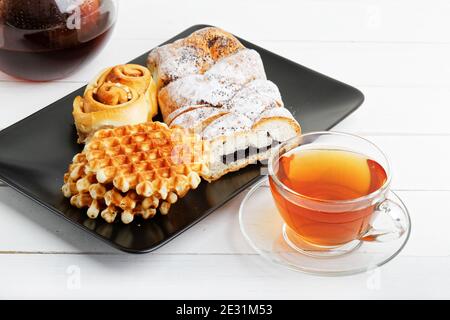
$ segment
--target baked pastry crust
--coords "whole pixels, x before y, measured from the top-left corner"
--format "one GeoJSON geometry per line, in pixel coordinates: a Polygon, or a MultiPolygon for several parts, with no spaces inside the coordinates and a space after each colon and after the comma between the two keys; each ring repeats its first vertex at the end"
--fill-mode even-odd
{"type": "Polygon", "coordinates": [[[103,70],[96,78],[87,85],[83,96],[76,97],[73,104],[73,115],[79,138],[78,143],[84,143],[93,133],[102,128],[115,127],[125,125],[143,123],[151,119],[158,113],[156,97],[156,85],[152,78],[148,69],[142,66],[132,64],[120,65],[103,70]]]}
{"type": "Polygon", "coordinates": [[[148,58],[147,65],[151,72],[155,81],[158,90],[175,80],[191,74],[202,74],[209,69],[217,61],[238,51],[245,47],[233,35],[218,28],[208,27],[197,31],[185,38],[157,48],[151,51],[148,58]]]}

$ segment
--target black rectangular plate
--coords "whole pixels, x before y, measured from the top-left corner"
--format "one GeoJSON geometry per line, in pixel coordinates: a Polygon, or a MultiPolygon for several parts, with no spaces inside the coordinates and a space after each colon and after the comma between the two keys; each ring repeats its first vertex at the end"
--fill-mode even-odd
{"type": "MultiPolygon", "coordinates": [[[[71,207],[68,200],[63,197],[60,190],[63,183],[63,176],[74,155],[82,150],[76,142],[76,134],[71,112],[73,99],[78,95],[82,95],[84,88],[81,88],[36,113],[0,132],[0,179],[21,193],[112,246],[123,251],[134,253],[150,252],[172,239],[202,219],[260,178],[260,165],[251,165],[237,172],[229,174],[211,184],[204,182],[195,190],[179,201],[171,209],[170,214],[145,221],[138,219],[129,225],[125,225],[120,222],[109,224],[100,219],[92,220],[87,217],[85,211],[71,207]]],[[[360,91],[350,86],[325,76],[277,55],[244,40],[240,39],[246,47],[257,50],[262,57],[268,78],[278,85],[286,106],[300,123],[304,132],[328,130],[347,116],[362,104],[364,97],[360,91]]],[[[186,36],[206,25],[194,25],[166,42],[167,43],[186,36]]],[[[147,52],[131,62],[145,65],[147,52]]]]}

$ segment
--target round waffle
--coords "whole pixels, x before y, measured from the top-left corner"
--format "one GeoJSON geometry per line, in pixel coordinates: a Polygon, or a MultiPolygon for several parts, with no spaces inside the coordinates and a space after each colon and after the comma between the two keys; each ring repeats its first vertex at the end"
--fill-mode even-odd
{"type": "Polygon", "coordinates": [[[153,217],[158,207],[161,214],[167,214],[172,204],[182,197],[191,189],[197,188],[201,181],[201,176],[208,173],[208,168],[206,164],[207,146],[199,136],[182,129],[169,129],[165,124],[156,122],[126,126],[113,129],[106,129],[98,131],[87,144],[82,153],[77,154],[65,175],[62,190],[65,197],[70,198],[71,204],[79,208],[88,208],[87,213],[90,218],[96,218],[99,214],[108,222],[113,222],[119,213],[123,223],[130,223],[137,214],[145,219],[153,217]]]}

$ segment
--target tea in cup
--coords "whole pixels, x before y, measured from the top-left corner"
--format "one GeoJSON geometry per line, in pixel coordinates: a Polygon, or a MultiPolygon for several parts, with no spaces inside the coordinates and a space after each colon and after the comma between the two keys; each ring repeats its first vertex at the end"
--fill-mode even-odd
{"type": "Polygon", "coordinates": [[[284,222],[283,235],[288,244],[298,251],[311,255],[329,256],[348,252],[354,249],[363,241],[387,241],[400,237],[405,230],[396,227],[391,230],[376,230],[372,226],[378,215],[383,212],[389,214],[389,207],[398,206],[389,196],[389,188],[391,177],[389,162],[381,150],[369,141],[354,135],[331,132],[319,132],[302,135],[280,145],[269,160],[269,184],[277,208],[284,222]]]}

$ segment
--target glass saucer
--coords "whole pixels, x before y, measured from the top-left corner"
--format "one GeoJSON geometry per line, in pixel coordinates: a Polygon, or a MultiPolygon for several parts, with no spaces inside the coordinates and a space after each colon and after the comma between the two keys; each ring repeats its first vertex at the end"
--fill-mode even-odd
{"type": "MultiPolygon", "coordinates": [[[[356,240],[345,246],[350,249],[338,254],[330,256],[311,255],[302,250],[295,249],[286,242],[293,238],[286,235],[287,228],[277,210],[270,189],[268,179],[266,178],[259,182],[248,192],[241,205],[239,215],[240,228],[244,236],[252,247],[261,255],[271,261],[297,271],[314,274],[328,276],[348,275],[367,271],[383,265],[398,255],[408,241],[410,234],[410,218],[404,205],[400,198],[392,192],[392,197],[399,205],[403,207],[406,214],[396,217],[395,223],[401,225],[405,231],[399,238],[386,242],[372,242],[356,240]]],[[[386,215],[379,214],[372,225],[379,229],[387,229],[394,222],[386,215]]]]}

